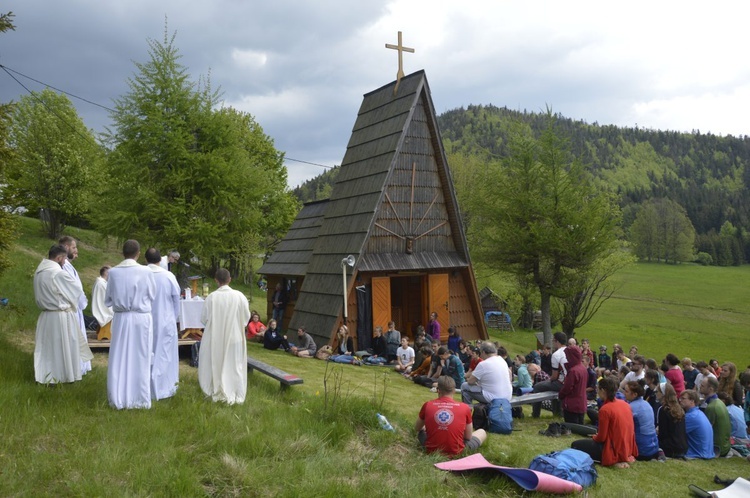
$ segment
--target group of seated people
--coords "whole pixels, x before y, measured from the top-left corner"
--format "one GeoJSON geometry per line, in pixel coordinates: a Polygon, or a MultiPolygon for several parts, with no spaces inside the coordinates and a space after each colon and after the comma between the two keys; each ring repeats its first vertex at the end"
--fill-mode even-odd
{"type": "Polygon", "coordinates": [[[578,420],[569,420],[565,410],[569,393],[574,392],[582,399],[586,396],[585,412],[599,430],[592,438],[575,441],[573,447],[589,453],[594,460],[606,465],[625,467],[632,461],[670,458],[705,459],[729,456],[747,456],[750,451],[747,428],[750,423],[750,396],[745,395],[750,388],[750,368],[738,376],[736,367],[732,362],[700,361],[694,367],[691,358],[680,359],[672,353],[667,354],[660,364],[639,354],[636,346],[631,347],[627,357],[619,344],[615,344],[613,357],[609,357],[606,346],[601,346],[599,356],[595,357],[585,338],[579,346],[574,339],[567,340],[557,332],[554,343],[557,347],[554,353],[548,347],[523,357],[516,357],[518,383],[527,383],[530,376],[532,386],[541,383],[549,384],[549,378],[562,372],[563,378],[557,389],[559,396],[566,422],[579,423],[584,413],[579,412],[578,420]],[[580,356],[585,374],[577,381],[571,373],[580,368],[570,358],[580,356]],[[561,363],[552,361],[554,356],[569,360],[561,363]]]}
{"type": "Polygon", "coordinates": [[[252,311],[250,320],[247,325],[246,332],[246,337],[248,341],[257,341],[262,342],[264,349],[277,350],[281,349],[302,358],[311,358],[315,357],[317,350],[317,346],[311,335],[307,332],[304,326],[299,327],[297,331],[297,340],[294,344],[289,342],[287,336],[280,331],[276,319],[269,320],[267,328],[261,321],[259,315],[256,311],[252,311]]]}
{"type": "MultiPolygon", "coordinates": [[[[468,407],[475,400],[482,402],[483,389],[473,375],[484,358],[496,356],[507,370],[513,395],[521,395],[532,392],[557,391],[565,422],[582,424],[585,414],[598,429],[593,437],[576,440],[572,446],[590,454],[594,460],[606,466],[626,467],[633,461],[671,458],[706,459],[743,454],[737,450],[750,447],[747,430],[750,419],[750,368],[738,376],[736,365],[730,362],[721,364],[715,359],[693,363],[690,358],[680,359],[670,352],[660,363],[640,355],[636,346],[632,346],[627,355],[619,344],[614,344],[612,356],[607,355],[607,346],[600,346],[598,355],[594,354],[586,338],[580,343],[560,332],[555,334],[555,351],[548,347],[510,358],[505,348],[497,344],[464,341],[451,326],[446,346],[426,335],[424,327],[418,326],[413,344],[395,328],[392,320],[384,333],[382,327],[375,327],[370,351],[355,351],[354,342],[346,325],[339,326],[328,359],[338,363],[361,365],[390,365],[403,376],[438,393],[438,399],[423,408],[417,423],[420,440],[431,450],[436,443],[423,433],[430,425],[430,416],[422,417],[430,410],[454,410],[453,392],[460,386],[463,400],[468,407]],[[483,343],[494,352],[489,355],[480,349],[483,343]]],[[[261,340],[266,349],[282,349],[301,357],[315,357],[316,343],[302,326],[298,331],[297,344],[291,344],[272,319],[264,326],[254,311],[247,330],[248,340],[261,340]]],[[[476,437],[458,438],[458,432],[467,430],[463,423],[451,443],[451,451],[478,446],[487,437],[483,432],[476,437]]],[[[465,408],[456,408],[465,420],[465,408]]],[[[531,415],[538,416],[540,408],[535,407],[531,415]]]]}

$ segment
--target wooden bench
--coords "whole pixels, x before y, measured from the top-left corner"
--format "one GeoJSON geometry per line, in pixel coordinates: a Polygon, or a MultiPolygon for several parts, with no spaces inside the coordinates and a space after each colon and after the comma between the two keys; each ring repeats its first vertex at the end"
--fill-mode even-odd
{"type": "Polygon", "coordinates": [[[248,367],[248,371],[251,373],[256,370],[267,375],[280,382],[282,391],[292,385],[301,384],[303,383],[303,379],[295,375],[283,371],[254,358],[248,357],[247,361],[248,367]]]}
{"type": "Polygon", "coordinates": [[[548,391],[544,392],[534,393],[529,393],[524,395],[518,396],[513,396],[510,402],[511,407],[520,406],[526,404],[531,404],[539,402],[557,400],[558,398],[558,392],[554,391],[548,391]]]}

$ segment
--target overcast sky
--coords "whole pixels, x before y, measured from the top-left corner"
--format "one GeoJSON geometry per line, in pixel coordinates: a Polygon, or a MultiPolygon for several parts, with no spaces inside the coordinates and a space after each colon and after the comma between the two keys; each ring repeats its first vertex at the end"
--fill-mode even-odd
{"type": "MultiPolygon", "coordinates": [[[[9,0],[1,10],[15,12],[16,31],[0,35],[0,65],[107,107],[127,90],[127,79],[135,74],[135,62],[149,61],[147,39],[163,40],[166,17],[185,65],[194,80],[209,73],[213,85],[222,89],[224,104],[251,113],[287,158],[333,166],[341,162],[363,95],[396,79],[398,53],[383,46],[397,43],[397,31],[403,31],[403,43],[417,52],[403,55],[405,74],[425,69],[437,113],[472,104],[491,104],[518,110],[541,111],[547,106],[567,117],[592,123],[721,134],[750,135],[750,57],[749,2],[596,1],[540,1],[302,0],[9,0]]],[[[98,132],[111,123],[107,111],[72,98],[86,125],[98,132]]],[[[292,187],[323,172],[321,167],[288,161],[289,183],[292,187]]],[[[27,92],[5,72],[0,70],[0,102],[16,99],[27,92]]],[[[16,75],[29,90],[41,90],[43,86],[16,75]]]]}

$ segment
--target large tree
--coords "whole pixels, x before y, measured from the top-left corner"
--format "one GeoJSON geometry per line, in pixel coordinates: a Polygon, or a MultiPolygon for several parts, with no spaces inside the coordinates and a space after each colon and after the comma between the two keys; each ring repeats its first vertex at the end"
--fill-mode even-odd
{"type": "Polygon", "coordinates": [[[101,231],[123,238],[135,238],[148,245],[155,245],[163,250],[176,248],[210,274],[219,266],[231,267],[234,275],[251,271],[250,257],[264,251],[269,232],[287,228],[294,218],[296,205],[287,188],[283,156],[276,151],[272,141],[250,115],[230,108],[217,108],[219,96],[209,85],[190,81],[187,69],[179,63],[180,55],[165,27],[164,41],[148,40],[150,61],[136,64],[137,72],[129,81],[129,92],[117,100],[113,114],[114,128],[107,136],[112,150],[108,163],[107,202],[97,214],[96,223],[101,231]]]}
{"type": "Polygon", "coordinates": [[[70,220],[83,215],[88,211],[94,174],[102,156],[102,149],[96,142],[93,135],[85,126],[68,98],[49,89],[22,97],[14,107],[10,129],[10,144],[14,152],[13,157],[7,163],[5,174],[6,187],[3,191],[3,203],[14,208],[24,208],[33,213],[39,213],[47,235],[53,239],[58,238],[70,220]]]}
{"type": "MultiPolygon", "coordinates": [[[[8,257],[8,253],[16,237],[16,224],[14,219],[10,213],[5,209],[0,209],[0,274],[11,265],[8,257]]],[[[13,157],[13,151],[8,142],[9,133],[13,106],[9,103],[0,103],[0,175],[4,176],[5,170],[5,166],[13,157]]],[[[13,17],[12,11],[4,14],[0,14],[0,33],[14,30],[13,17]]]]}
{"type": "Polygon", "coordinates": [[[647,201],[641,206],[630,229],[630,236],[636,254],[640,259],[662,261],[669,263],[676,263],[684,261],[690,261],[694,260],[695,230],[683,207],[669,199],[659,198],[647,201]]]}
{"type": "Polygon", "coordinates": [[[551,298],[566,296],[577,290],[573,285],[581,271],[586,271],[614,249],[620,214],[611,196],[594,188],[590,176],[578,161],[570,155],[567,143],[556,131],[554,115],[548,113],[549,125],[539,138],[533,137],[527,129],[518,127],[514,132],[509,144],[509,154],[503,161],[491,163],[477,172],[477,177],[467,202],[470,215],[468,232],[476,259],[491,267],[531,278],[540,293],[544,338],[545,343],[551,343],[551,298]]]}

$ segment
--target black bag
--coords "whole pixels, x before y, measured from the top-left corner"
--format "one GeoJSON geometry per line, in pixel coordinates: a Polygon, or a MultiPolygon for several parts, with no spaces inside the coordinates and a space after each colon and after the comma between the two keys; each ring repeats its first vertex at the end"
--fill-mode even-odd
{"type": "Polygon", "coordinates": [[[421,385],[425,387],[432,387],[435,380],[430,377],[425,375],[420,375],[422,376],[417,376],[413,378],[414,383],[421,385]]]}
{"type": "Polygon", "coordinates": [[[190,361],[189,363],[191,367],[193,367],[197,368],[199,363],[199,357],[200,341],[196,341],[191,347],[191,356],[190,361]]]}
{"type": "Polygon", "coordinates": [[[86,315],[84,315],[84,321],[85,327],[87,331],[91,331],[98,332],[100,328],[100,324],[98,322],[95,317],[86,315]]]}
{"type": "Polygon", "coordinates": [[[482,404],[480,403],[473,406],[472,421],[473,429],[475,430],[482,429],[487,430],[489,426],[488,410],[487,412],[488,405],[482,404]]]}

